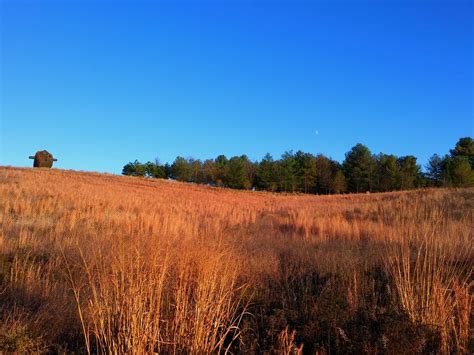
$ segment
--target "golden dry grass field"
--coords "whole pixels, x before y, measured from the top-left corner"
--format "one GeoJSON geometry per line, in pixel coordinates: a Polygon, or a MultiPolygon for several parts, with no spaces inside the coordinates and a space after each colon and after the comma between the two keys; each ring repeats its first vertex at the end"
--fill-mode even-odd
{"type": "Polygon", "coordinates": [[[4,168],[0,169],[0,352],[156,353],[193,354],[218,353],[316,354],[337,353],[473,353],[472,322],[474,245],[472,232],[474,189],[443,189],[364,195],[312,196],[236,191],[168,181],[48,169],[4,168]]]}

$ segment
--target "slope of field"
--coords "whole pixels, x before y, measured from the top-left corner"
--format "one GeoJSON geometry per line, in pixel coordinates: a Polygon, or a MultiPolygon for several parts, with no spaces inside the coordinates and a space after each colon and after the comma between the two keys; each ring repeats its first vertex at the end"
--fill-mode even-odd
{"type": "Polygon", "coordinates": [[[175,182],[50,169],[0,168],[0,352],[46,352],[189,353],[198,354],[229,351],[233,353],[306,353],[353,352],[357,353],[472,352],[471,323],[474,246],[472,236],[473,189],[435,190],[362,195],[320,196],[286,195],[228,190],[175,182]]]}

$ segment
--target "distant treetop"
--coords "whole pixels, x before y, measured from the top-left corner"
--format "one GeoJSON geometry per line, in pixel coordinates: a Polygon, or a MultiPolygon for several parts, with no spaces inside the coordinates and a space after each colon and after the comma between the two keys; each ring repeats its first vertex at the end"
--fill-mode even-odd
{"type": "Polygon", "coordinates": [[[363,144],[357,144],[347,153],[342,164],[321,154],[315,156],[311,153],[286,151],[277,161],[268,153],[259,161],[251,162],[246,155],[227,158],[224,154],[204,161],[190,158],[177,157],[172,164],[161,164],[157,161],[144,163],[136,161],[128,163],[123,167],[122,174],[127,175],[154,178],[165,178],[188,182],[239,189],[252,189],[279,192],[294,192],[318,194],[337,194],[347,192],[378,192],[413,189],[423,187],[467,187],[474,186],[474,140],[468,136],[459,140],[449,154],[442,157],[435,154],[431,157],[426,167],[426,173],[422,173],[416,157],[411,155],[399,157],[382,153],[375,155],[363,144]]]}

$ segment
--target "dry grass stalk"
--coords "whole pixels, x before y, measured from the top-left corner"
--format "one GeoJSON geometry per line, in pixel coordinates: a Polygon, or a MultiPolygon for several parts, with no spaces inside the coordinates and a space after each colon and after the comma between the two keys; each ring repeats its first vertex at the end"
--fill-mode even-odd
{"type": "Polygon", "coordinates": [[[389,241],[386,261],[388,270],[392,274],[400,303],[413,322],[435,327],[441,336],[441,345],[443,352],[460,351],[467,351],[467,346],[469,339],[469,318],[471,310],[472,298],[468,289],[468,282],[472,279],[473,271],[471,262],[474,249],[473,243],[466,243],[462,236],[452,236],[448,243],[442,234],[442,224],[446,222],[441,208],[433,207],[420,213],[413,212],[412,215],[423,215],[418,220],[419,226],[415,230],[411,224],[407,226],[400,224],[402,238],[393,239],[389,241]]]}
{"type": "MultiPolygon", "coordinates": [[[[22,322],[29,329],[42,329],[42,342],[53,349],[97,352],[125,352],[200,353],[236,351],[250,343],[242,334],[242,323],[251,295],[263,305],[281,304],[281,312],[297,312],[300,317],[318,322],[323,316],[347,332],[341,325],[366,307],[376,312],[381,306],[374,301],[382,292],[371,271],[383,266],[390,278],[383,287],[395,286],[399,307],[408,315],[413,327],[421,323],[440,332],[442,351],[469,352],[470,318],[473,299],[468,287],[474,256],[472,233],[473,189],[434,190],[363,195],[328,196],[300,196],[226,190],[181,183],[67,171],[0,168],[0,320],[11,319],[6,309],[17,308],[22,322]],[[347,304],[346,309],[325,309],[326,305],[347,304]]],[[[266,346],[294,351],[294,337],[286,328],[277,344],[266,346]]],[[[298,337],[320,337],[319,352],[331,347],[325,336],[307,329],[306,335],[298,329],[298,337]]],[[[281,320],[272,339],[285,329],[288,319],[281,320]]],[[[267,318],[255,313],[252,317],[262,322],[267,318]]],[[[358,338],[349,334],[353,347],[358,338]]]]}
{"type": "Polygon", "coordinates": [[[290,333],[287,326],[283,331],[281,331],[278,337],[278,342],[279,348],[278,346],[277,354],[286,355],[299,355],[303,354],[303,344],[296,346],[295,343],[296,331],[294,330],[290,333]]]}

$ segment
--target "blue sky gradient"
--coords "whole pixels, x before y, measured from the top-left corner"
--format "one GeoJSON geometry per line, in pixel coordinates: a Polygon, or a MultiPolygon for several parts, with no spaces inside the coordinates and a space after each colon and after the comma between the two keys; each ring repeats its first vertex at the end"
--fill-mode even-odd
{"type": "Polygon", "coordinates": [[[0,165],[32,166],[28,156],[46,148],[60,160],[54,165],[59,168],[119,173],[124,164],[135,159],[171,161],[178,155],[203,159],[223,154],[228,156],[246,154],[253,160],[262,158],[267,151],[276,157],[290,149],[325,154],[341,162],[350,147],[361,141],[374,153],[415,154],[422,166],[433,153],[445,154],[462,136],[473,136],[474,107],[473,102],[473,4],[469,0],[357,1],[61,1],[22,1],[0,0],[1,63],[0,92],[0,165]]]}

